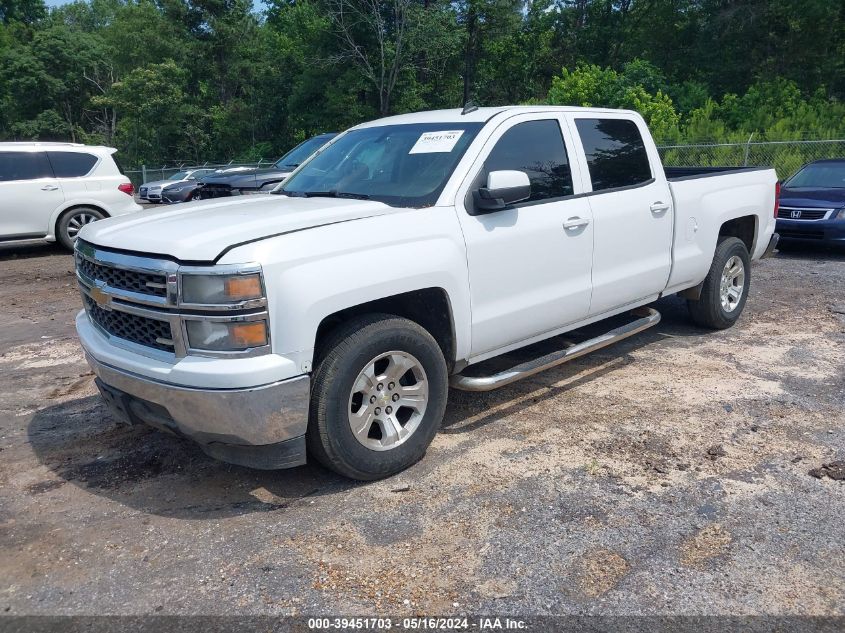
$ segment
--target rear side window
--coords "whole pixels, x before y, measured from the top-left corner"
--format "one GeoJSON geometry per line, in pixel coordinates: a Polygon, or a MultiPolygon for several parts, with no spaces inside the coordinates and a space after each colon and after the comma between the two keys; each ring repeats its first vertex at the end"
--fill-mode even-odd
{"type": "Polygon", "coordinates": [[[586,155],[593,191],[597,191],[637,185],[650,180],[652,176],[647,153],[639,130],[633,121],[621,119],[579,119],[575,122],[586,155]]]}
{"type": "Polygon", "coordinates": [[[484,181],[490,171],[509,170],[523,171],[528,175],[531,185],[531,195],[528,201],[534,201],[560,197],[573,194],[571,171],[559,124],[556,120],[541,120],[520,123],[508,130],[497,142],[485,162],[484,181]]]}
{"type": "Polygon", "coordinates": [[[30,180],[48,177],[54,177],[45,153],[41,152],[0,152],[0,181],[9,181],[30,180]]]}
{"type": "Polygon", "coordinates": [[[87,153],[73,152],[47,152],[48,157],[53,168],[56,177],[62,178],[79,177],[84,176],[89,173],[98,160],[96,156],[87,153]]]}

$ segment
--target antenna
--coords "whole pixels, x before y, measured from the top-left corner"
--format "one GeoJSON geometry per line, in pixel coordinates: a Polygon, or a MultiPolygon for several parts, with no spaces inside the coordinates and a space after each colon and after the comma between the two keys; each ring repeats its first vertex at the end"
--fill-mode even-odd
{"type": "Polygon", "coordinates": [[[467,101],[462,110],[461,115],[465,115],[469,114],[478,110],[478,106],[471,102],[467,101]]]}

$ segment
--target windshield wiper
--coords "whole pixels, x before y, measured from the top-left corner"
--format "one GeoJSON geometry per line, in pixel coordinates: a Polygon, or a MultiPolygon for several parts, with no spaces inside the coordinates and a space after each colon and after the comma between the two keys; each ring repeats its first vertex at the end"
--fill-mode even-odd
{"type": "Polygon", "coordinates": [[[349,192],[339,192],[335,190],[330,190],[328,191],[313,191],[291,192],[286,192],[291,196],[311,198],[312,197],[348,198],[354,199],[365,200],[371,199],[369,195],[349,192]]]}

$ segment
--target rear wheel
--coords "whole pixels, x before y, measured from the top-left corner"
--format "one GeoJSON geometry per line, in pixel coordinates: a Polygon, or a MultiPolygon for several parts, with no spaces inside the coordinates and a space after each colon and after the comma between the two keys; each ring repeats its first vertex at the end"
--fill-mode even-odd
{"type": "Polygon", "coordinates": [[[735,237],[727,237],[719,240],[711,267],[703,284],[701,295],[698,301],[688,301],[688,308],[694,322],[699,326],[714,329],[725,329],[736,323],[744,308],[751,283],[750,266],[750,258],[745,243],[735,237]]]}
{"type": "Polygon", "coordinates": [[[310,419],[307,438],[309,451],[325,466],[347,477],[363,480],[379,479],[406,469],[422,457],[441,424],[448,394],[447,369],[441,349],[430,333],[412,321],[388,315],[367,315],[342,326],[322,346],[322,357],[314,373],[310,419]]]}
{"type": "Polygon", "coordinates": [[[79,231],[86,225],[105,217],[104,213],[96,209],[88,207],[80,207],[67,212],[62,216],[57,224],[56,236],[59,242],[68,250],[73,250],[79,231]]]}

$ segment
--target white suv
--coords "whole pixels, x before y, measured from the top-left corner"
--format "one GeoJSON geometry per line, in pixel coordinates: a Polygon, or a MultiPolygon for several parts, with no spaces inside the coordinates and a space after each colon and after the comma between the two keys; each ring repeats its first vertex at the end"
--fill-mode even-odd
{"type": "Polygon", "coordinates": [[[117,151],[113,148],[66,143],[0,142],[0,243],[35,240],[58,241],[68,249],[72,249],[77,234],[83,225],[106,217],[122,215],[143,210],[134,200],[134,188],[128,178],[122,174],[112,155],[117,151]]]}

